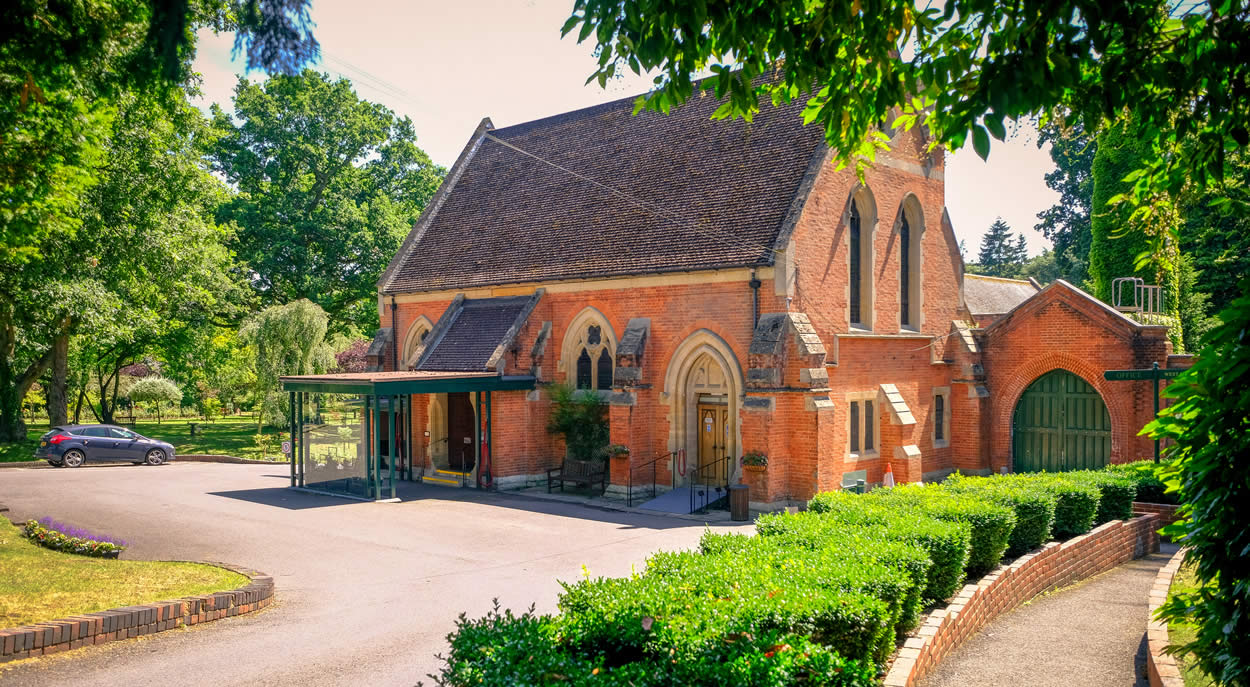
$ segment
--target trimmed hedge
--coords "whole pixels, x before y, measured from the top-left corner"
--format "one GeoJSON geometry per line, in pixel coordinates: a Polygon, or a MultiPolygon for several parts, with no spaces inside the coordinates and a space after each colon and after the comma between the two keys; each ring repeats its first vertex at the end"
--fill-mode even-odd
{"type": "Polygon", "coordinates": [[[1089,470],[1063,473],[1056,473],[1056,478],[1076,481],[1087,484],[1099,490],[1100,498],[1094,524],[1099,525],[1115,520],[1124,520],[1132,517],[1133,503],[1136,497],[1136,486],[1134,481],[1123,475],[1114,472],[1089,470]]]}
{"type": "Polygon", "coordinates": [[[1054,473],[1033,473],[1006,476],[1001,479],[1023,482],[1026,486],[1044,489],[1054,495],[1056,500],[1055,514],[1052,532],[1056,539],[1066,539],[1086,533],[1091,529],[1099,507],[1100,493],[1097,488],[1077,478],[1066,478],[1054,473]]]}
{"type": "Polygon", "coordinates": [[[1122,476],[1133,482],[1136,488],[1136,500],[1140,502],[1178,505],[1177,493],[1167,493],[1165,484],[1156,474],[1157,468],[1167,465],[1170,461],[1164,461],[1157,465],[1152,460],[1144,460],[1127,463],[1110,465],[1105,469],[1109,473],[1122,476]]]}
{"type": "MultiPolygon", "coordinates": [[[[878,530],[881,537],[909,542],[925,549],[933,563],[924,593],[925,600],[935,602],[949,598],[962,585],[969,556],[971,533],[969,525],[963,522],[950,522],[908,511],[898,511],[877,500],[845,492],[830,492],[816,495],[809,503],[809,510],[849,525],[878,530]]],[[[762,516],[757,522],[757,532],[765,536],[770,526],[759,522],[770,516],[762,516]]]]}
{"type": "Polygon", "coordinates": [[[909,508],[941,520],[966,523],[970,527],[971,537],[968,561],[964,571],[968,577],[979,577],[997,566],[1007,548],[1010,536],[1016,524],[1016,513],[1009,507],[968,494],[959,494],[935,485],[909,485],[871,491],[869,496],[883,501],[890,505],[909,508]]]}
{"type": "Polygon", "coordinates": [[[756,636],[739,636],[718,645],[707,646],[698,656],[633,661],[613,666],[601,655],[587,655],[574,650],[560,632],[561,619],[528,611],[520,615],[496,608],[481,619],[471,620],[462,615],[454,632],[448,636],[450,649],[440,674],[433,676],[439,685],[457,686],[570,685],[661,687],[677,684],[719,687],[726,685],[816,685],[832,687],[868,687],[876,685],[876,666],[868,662],[847,660],[832,649],[805,636],[770,631],[756,636]]]}
{"type": "Polygon", "coordinates": [[[1038,548],[1050,540],[1057,500],[1051,492],[1018,482],[1014,482],[998,477],[967,477],[956,474],[947,478],[943,486],[958,493],[971,494],[1011,508],[1016,514],[1016,523],[1009,538],[1007,554],[1013,558],[1038,548]]]}

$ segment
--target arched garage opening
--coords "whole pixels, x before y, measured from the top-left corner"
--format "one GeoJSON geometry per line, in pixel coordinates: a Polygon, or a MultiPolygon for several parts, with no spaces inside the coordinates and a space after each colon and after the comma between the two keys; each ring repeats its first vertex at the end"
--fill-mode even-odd
{"type": "Polygon", "coordinates": [[[1100,394],[1084,379],[1066,370],[1055,369],[1034,380],[1026,389],[1017,403],[1012,420],[1012,444],[1013,470],[1017,472],[1053,472],[1101,468],[1109,463],[1111,452],[1111,425],[1109,412],[1100,394]]]}

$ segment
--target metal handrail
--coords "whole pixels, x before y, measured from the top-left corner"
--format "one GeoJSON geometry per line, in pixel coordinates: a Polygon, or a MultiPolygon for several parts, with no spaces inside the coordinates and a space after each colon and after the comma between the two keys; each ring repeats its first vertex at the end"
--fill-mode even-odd
{"type": "Polygon", "coordinates": [[[690,513],[705,511],[713,504],[728,496],[729,476],[729,461],[735,458],[731,455],[727,455],[722,458],[694,469],[692,473],[690,482],[691,486],[689,498],[690,513]],[[711,472],[712,475],[720,475],[720,483],[705,482],[703,475],[705,470],[711,472]],[[718,495],[713,499],[708,498],[709,489],[700,491],[699,487],[714,487],[718,495]],[[699,499],[703,502],[696,507],[696,503],[699,499]],[[721,468],[720,472],[716,472],[716,468],[721,468]]]}
{"type": "Polygon", "coordinates": [[[631,467],[628,473],[627,482],[627,507],[632,507],[632,501],[634,488],[633,479],[634,473],[639,470],[651,467],[651,486],[650,497],[655,498],[657,490],[657,471],[656,466],[659,462],[670,460],[676,455],[676,451],[670,453],[660,456],[646,463],[631,467]]]}

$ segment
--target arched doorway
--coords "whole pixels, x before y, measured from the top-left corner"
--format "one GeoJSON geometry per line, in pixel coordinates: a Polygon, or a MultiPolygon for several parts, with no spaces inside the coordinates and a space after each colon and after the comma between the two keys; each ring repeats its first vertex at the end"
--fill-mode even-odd
{"type": "Polygon", "coordinates": [[[1055,369],[1039,377],[1026,388],[1015,408],[1012,424],[1012,445],[1013,469],[1017,472],[1047,471],[1052,472],[1101,468],[1109,463],[1111,451],[1111,424],[1108,410],[1098,391],[1082,378],[1066,370],[1055,369]]]}
{"type": "Polygon", "coordinates": [[[722,339],[703,329],[686,340],[674,355],[666,379],[666,386],[672,406],[671,447],[685,450],[687,473],[677,475],[678,483],[720,487],[731,483],[737,470],[739,438],[738,418],[742,385],[740,370],[731,350],[722,339]]]}

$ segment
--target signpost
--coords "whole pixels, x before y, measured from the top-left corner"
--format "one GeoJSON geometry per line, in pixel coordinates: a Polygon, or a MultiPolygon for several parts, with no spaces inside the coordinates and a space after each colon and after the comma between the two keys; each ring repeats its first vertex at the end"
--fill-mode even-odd
{"type": "MultiPolygon", "coordinates": [[[[1145,369],[1121,370],[1109,370],[1104,372],[1104,378],[1108,381],[1143,381],[1148,380],[1153,381],[1154,412],[1157,417],[1160,407],[1160,397],[1159,384],[1160,380],[1176,378],[1186,370],[1182,369],[1161,369],[1156,361],[1151,368],[1145,369]]],[[[1154,441],[1154,462],[1158,464],[1160,457],[1160,450],[1159,441],[1156,437],[1154,441]]]]}

